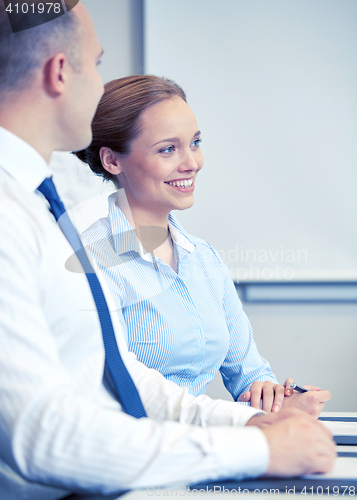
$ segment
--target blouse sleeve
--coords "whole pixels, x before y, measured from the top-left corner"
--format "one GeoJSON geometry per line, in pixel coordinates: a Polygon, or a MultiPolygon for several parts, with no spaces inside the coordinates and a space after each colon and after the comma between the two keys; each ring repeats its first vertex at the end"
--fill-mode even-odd
{"type": "Polygon", "coordinates": [[[250,322],[244,311],[233,282],[227,268],[215,250],[211,247],[218,264],[221,268],[223,274],[224,288],[223,307],[230,338],[227,354],[221,366],[220,371],[225,387],[231,394],[234,400],[237,401],[240,395],[249,390],[253,382],[257,380],[264,381],[278,382],[267,360],[260,356],[255,342],[253,338],[253,334],[250,322]]]}

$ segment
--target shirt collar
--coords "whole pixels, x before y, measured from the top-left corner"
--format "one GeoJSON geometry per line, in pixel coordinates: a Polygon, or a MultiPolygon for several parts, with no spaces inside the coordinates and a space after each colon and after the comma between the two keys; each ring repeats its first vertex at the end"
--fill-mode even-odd
{"type": "Polygon", "coordinates": [[[116,252],[119,255],[129,252],[134,251],[140,254],[146,253],[135,233],[132,227],[123,213],[116,203],[118,192],[116,191],[108,197],[109,211],[108,217],[109,217],[112,235],[116,252]]]}
{"type": "MultiPolygon", "coordinates": [[[[124,214],[116,204],[117,192],[115,192],[108,197],[109,209],[109,217],[115,249],[118,255],[133,251],[137,252],[143,256],[148,253],[142,246],[133,229],[124,214]]],[[[169,227],[172,238],[175,244],[190,252],[194,251],[195,245],[189,236],[171,212],[169,215],[169,227]]]]}
{"type": "Polygon", "coordinates": [[[190,237],[180,224],[174,215],[171,212],[169,215],[169,227],[172,239],[176,244],[189,252],[193,252],[195,249],[195,245],[190,237]]]}
{"type": "Polygon", "coordinates": [[[5,170],[23,186],[28,192],[34,192],[43,181],[49,174],[49,169],[47,164],[43,157],[31,146],[23,140],[8,130],[0,126],[0,166],[5,170]]]}

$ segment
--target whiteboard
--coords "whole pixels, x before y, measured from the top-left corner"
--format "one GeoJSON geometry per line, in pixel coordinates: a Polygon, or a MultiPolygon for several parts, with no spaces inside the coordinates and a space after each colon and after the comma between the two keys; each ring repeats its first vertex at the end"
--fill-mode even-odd
{"type": "Polygon", "coordinates": [[[144,31],[145,73],[173,78],[186,91],[189,103],[196,115],[203,139],[202,148],[206,163],[197,180],[194,205],[190,210],[175,213],[188,232],[208,241],[219,251],[236,281],[312,280],[332,281],[357,280],[357,1],[350,0],[146,0],[144,7],[144,31]]]}

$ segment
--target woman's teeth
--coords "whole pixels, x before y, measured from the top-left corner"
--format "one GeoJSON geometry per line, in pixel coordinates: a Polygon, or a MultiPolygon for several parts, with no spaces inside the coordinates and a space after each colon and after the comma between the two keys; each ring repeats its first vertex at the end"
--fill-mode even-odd
{"type": "Polygon", "coordinates": [[[172,186],[184,188],[191,187],[193,182],[193,180],[191,179],[187,180],[171,182],[168,182],[168,184],[172,185],[172,186]]]}

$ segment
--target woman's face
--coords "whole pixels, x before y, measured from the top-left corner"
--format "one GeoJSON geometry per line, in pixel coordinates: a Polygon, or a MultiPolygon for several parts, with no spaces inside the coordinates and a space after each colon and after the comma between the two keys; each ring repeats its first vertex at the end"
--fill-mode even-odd
{"type": "Polygon", "coordinates": [[[195,116],[191,109],[184,100],[176,96],[150,106],[142,114],[139,119],[140,134],[131,142],[131,152],[129,157],[119,159],[120,169],[119,180],[121,185],[125,190],[131,210],[142,210],[151,212],[159,216],[167,215],[173,209],[183,210],[192,206],[194,199],[195,182],[197,174],[203,165],[203,156],[200,148],[201,134],[198,128],[195,116]]]}

